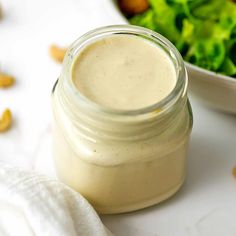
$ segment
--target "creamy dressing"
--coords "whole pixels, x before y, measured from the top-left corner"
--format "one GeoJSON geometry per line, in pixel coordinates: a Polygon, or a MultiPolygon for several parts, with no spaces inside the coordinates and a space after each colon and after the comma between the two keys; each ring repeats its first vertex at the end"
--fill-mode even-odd
{"type": "MultiPolygon", "coordinates": [[[[185,177],[187,148],[192,122],[190,107],[187,103],[186,89],[174,104],[169,107],[168,112],[163,111],[161,115],[155,113],[156,117],[152,119],[146,118],[142,120],[135,116],[128,121],[119,117],[122,121],[114,121],[115,115],[110,116],[97,110],[90,110],[90,106],[84,106],[79,97],[73,97],[71,93],[65,94],[66,87],[63,87],[63,80],[69,76],[62,75],[53,94],[53,108],[55,120],[54,124],[53,139],[55,165],[58,177],[65,183],[79,192],[101,213],[117,213],[137,210],[157,203],[164,200],[174,194],[181,186],[185,177]]],[[[171,58],[163,49],[147,39],[140,37],[122,34],[124,35],[113,35],[94,41],[80,50],[72,59],[72,66],[67,68],[78,91],[88,99],[99,105],[114,109],[129,110],[140,109],[155,104],[170,94],[177,82],[177,77],[174,65],[171,58]]],[[[68,63],[64,63],[65,68],[68,63]]]]}
{"type": "Polygon", "coordinates": [[[75,84],[79,91],[85,96],[96,103],[110,108],[126,110],[140,109],[154,104],[160,101],[168,95],[173,89],[176,83],[176,72],[173,64],[165,51],[158,46],[140,37],[129,35],[113,35],[94,42],[82,50],[75,61],[72,72],[72,77],[75,84]]]}

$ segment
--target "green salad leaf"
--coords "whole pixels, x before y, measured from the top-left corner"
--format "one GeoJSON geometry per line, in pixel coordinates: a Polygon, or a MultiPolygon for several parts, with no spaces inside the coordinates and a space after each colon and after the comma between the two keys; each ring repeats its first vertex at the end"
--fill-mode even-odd
{"type": "Polygon", "coordinates": [[[206,68],[206,69],[215,71],[219,69],[223,62],[225,57],[225,48],[223,43],[221,40],[213,39],[198,39],[200,40],[194,42],[190,47],[185,57],[184,58],[188,61],[201,67],[206,68]]]}
{"type": "Polygon", "coordinates": [[[138,25],[152,29],[162,34],[175,44],[185,60],[203,68],[231,76],[236,77],[236,3],[230,0],[149,0],[150,8],[143,13],[132,16],[129,20],[131,24],[138,25]]]}
{"type": "Polygon", "coordinates": [[[139,16],[141,15],[137,15],[130,19],[130,23],[132,24],[141,26],[146,27],[152,30],[156,31],[157,29],[157,27],[155,23],[155,12],[152,10],[148,10],[142,14],[142,17],[139,16]]]}

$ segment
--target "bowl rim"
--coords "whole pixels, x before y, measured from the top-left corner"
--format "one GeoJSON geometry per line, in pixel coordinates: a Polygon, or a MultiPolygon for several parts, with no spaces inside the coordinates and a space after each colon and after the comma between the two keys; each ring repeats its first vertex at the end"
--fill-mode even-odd
{"type": "MultiPolygon", "coordinates": [[[[223,80],[228,82],[235,83],[236,85],[236,78],[235,78],[222,74],[209,70],[200,67],[188,62],[184,60],[184,62],[187,68],[189,68],[199,72],[204,73],[208,76],[215,77],[213,78],[218,80],[218,79],[222,81],[223,80]]],[[[125,24],[129,24],[128,20],[125,17],[119,9],[116,3],[117,0],[108,0],[113,9],[117,13],[121,20],[123,20],[125,24]]]]}

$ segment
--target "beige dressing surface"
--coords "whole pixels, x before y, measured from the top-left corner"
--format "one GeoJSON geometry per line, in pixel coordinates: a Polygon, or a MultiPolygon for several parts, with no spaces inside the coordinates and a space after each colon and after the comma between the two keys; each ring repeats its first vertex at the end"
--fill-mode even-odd
{"type": "Polygon", "coordinates": [[[79,91],[85,96],[96,103],[106,107],[125,110],[131,110],[143,108],[155,104],[167,96],[173,89],[176,83],[176,74],[174,66],[165,51],[158,46],[140,37],[123,35],[114,35],[94,42],[82,50],[75,61],[72,72],[72,77],[75,84],[79,91]]]}

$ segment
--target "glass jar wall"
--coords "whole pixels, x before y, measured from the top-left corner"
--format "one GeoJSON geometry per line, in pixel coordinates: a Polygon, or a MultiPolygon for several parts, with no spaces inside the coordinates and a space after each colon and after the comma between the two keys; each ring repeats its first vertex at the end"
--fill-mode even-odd
{"type": "Polygon", "coordinates": [[[132,26],[109,26],[92,31],[79,38],[70,48],[63,63],[63,69],[60,77],[53,90],[52,101],[54,118],[53,127],[53,146],[55,165],[58,177],[65,183],[81,193],[100,213],[118,213],[136,210],[155,204],[173,195],[180,187],[184,181],[186,170],[186,160],[188,143],[192,125],[192,117],[191,108],[187,98],[187,75],[181,56],[170,42],[160,35],[144,28],[132,26]],[[116,34],[133,35],[148,40],[165,50],[175,67],[177,81],[174,89],[167,97],[151,106],[136,110],[125,111],[105,108],[91,101],[82,95],[75,86],[71,77],[71,71],[73,63],[82,49],[96,40],[116,34]]]}

